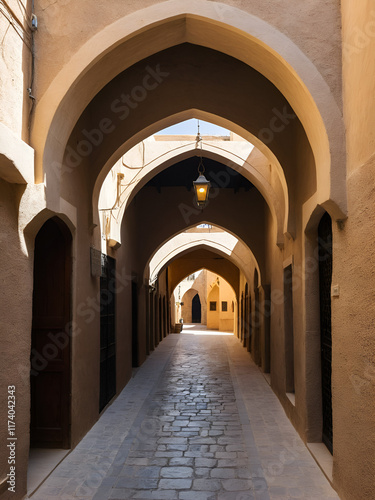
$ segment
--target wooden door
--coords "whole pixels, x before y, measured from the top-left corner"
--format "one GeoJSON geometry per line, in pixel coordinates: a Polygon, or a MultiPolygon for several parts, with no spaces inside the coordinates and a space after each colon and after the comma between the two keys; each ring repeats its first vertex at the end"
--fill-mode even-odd
{"type": "Polygon", "coordinates": [[[47,221],[40,230],[35,241],[33,308],[31,365],[31,413],[30,436],[31,446],[36,447],[69,449],[70,445],[70,394],[71,390],[70,359],[71,277],[72,270],[71,247],[71,234],[63,222],[57,218],[52,218],[47,221]]]}

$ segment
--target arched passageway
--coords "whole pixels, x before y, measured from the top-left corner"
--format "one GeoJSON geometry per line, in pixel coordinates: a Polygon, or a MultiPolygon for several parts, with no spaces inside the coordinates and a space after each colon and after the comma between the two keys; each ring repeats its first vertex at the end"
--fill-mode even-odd
{"type": "MultiPolygon", "coordinates": [[[[71,288],[69,317],[75,330],[68,342],[71,352],[69,378],[71,400],[60,405],[72,410],[68,438],[64,421],[59,423],[59,446],[76,445],[129,380],[148,355],[176,328],[174,286],[188,274],[204,267],[226,278],[236,294],[232,303],[220,299],[215,283],[207,296],[210,326],[217,329],[214,307],[236,316],[235,335],[242,343],[248,362],[261,367],[291,421],[306,442],[323,443],[333,454],[333,484],[351,482],[360,491],[372,491],[358,467],[340,442],[346,417],[342,401],[345,390],[353,404],[359,396],[352,386],[354,368],[368,374],[363,365],[367,355],[353,347],[358,364],[351,362],[352,350],[341,332],[346,326],[341,318],[358,318],[348,313],[339,298],[351,266],[343,249],[354,247],[350,233],[362,218],[355,206],[356,224],[343,222],[347,215],[347,185],[351,183],[359,190],[372,184],[347,173],[346,153],[353,154],[352,143],[346,147],[345,130],[351,131],[343,119],[342,69],[340,8],[337,3],[320,2],[318,7],[283,5],[283,13],[258,0],[250,6],[236,0],[230,6],[219,2],[173,0],[156,3],[151,0],[148,6],[124,5],[115,14],[107,7],[95,26],[88,22],[67,37],[64,54],[59,53],[48,14],[49,6],[40,10],[41,26],[48,27],[38,38],[38,75],[30,131],[35,153],[35,185],[13,189],[19,226],[11,231],[17,234],[18,253],[25,261],[33,259],[33,230],[42,217],[55,215],[70,221],[71,237],[58,246],[70,254],[71,273],[58,289],[71,288]],[[216,150],[206,137],[201,153],[212,188],[208,204],[202,212],[194,202],[192,183],[197,175],[196,147],[181,146],[181,151],[155,163],[150,170],[140,154],[142,175],[131,177],[126,204],[99,208],[98,200],[103,181],[116,163],[162,128],[191,117],[209,120],[254,144],[256,153],[234,159],[235,149],[216,150]],[[205,236],[184,243],[177,237],[207,222],[237,238],[238,244],[232,247],[205,236]],[[115,211],[119,214],[116,234],[103,230],[115,211]],[[151,271],[153,257],[161,257],[151,271]],[[320,28],[304,36],[314,26],[320,28]]],[[[366,447],[356,422],[369,423],[369,410],[363,402],[348,416],[353,432],[347,435],[348,442],[366,447]]],[[[4,156],[0,150],[0,174],[8,180],[26,180],[14,150],[4,156]]],[[[40,313],[35,309],[32,349],[44,351],[36,335],[40,313]]],[[[49,265],[36,237],[35,262],[42,268],[49,265]]],[[[192,318],[199,318],[196,294],[189,305],[192,318]]],[[[28,364],[29,346],[23,346],[21,365],[28,364]]],[[[26,461],[28,447],[23,443],[19,454],[26,461]]],[[[20,417],[26,429],[29,417],[24,409],[20,417]]],[[[48,280],[39,287],[36,277],[35,289],[48,290],[48,280]]],[[[72,5],[72,13],[87,1],[81,0],[72,5]]],[[[54,7],[64,20],[66,14],[57,3],[54,7]]],[[[32,407],[35,411],[35,395],[40,389],[32,389],[32,407]]],[[[21,392],[29,397],[28,381],[21,392]]],[[[121,192],[121,176],[115,179],[121,192]]],[[[357,346],[368,345],[362,337],[357,346]]],[[[65,267],[60,258],[58,272],[65,267]]]]}
{"type": "MultiPolygon", "coordinates": [[[[198,225],[208,220],[238,236],[254,257],[254,267],[260,274],[265,285],[273,279],[276,286],[280,286],[280,266],[287,256],[280,253],[284,248],[290,254],[297,229],[294,218],[306,203],[314,204],[324,194],[321,185],[322,171],[316,162],[316,146],[303,125],[303,120],[277,86],[262,74],[239,59],[210,48],[182,42],[139,60],[107,82],[85,107],[66,138],[64,158],[58,169],[52,172],[47,166],[46,175],[47,181],[57,174],[59,181],[59,195],[68,205],[78,207],[75,215],[78,227],[87,222],[85,209],[89,207],[89,225],[93,233],[87,238],[92,246],[99,246],[100,235],[96,205],[91,212],[91,199],[97,200],[101,182],[112,165],[134,142],[146,137],[155,129],[189,113],[213,117],[214,123],[229,123],[246,138],[251,138],[270,162],[269,170],[282,169],[283,175],[278,177],[283,189],[275,192],[276,204],[272,204],[249,180],[215,158],[205,157],[204,162],[211,177],[212,189],[210,202],[203,212],[196,209],[190,189],[196,174],[196,158],[179,158],[177,162],[149,176],[134,194],[124,214],[119,241],[131,243],[107,248],[108,257],[119,262],[121,285],[116,296],[116,303],[131,303],[131,316],[126,318],[126,308],[114,308],[111,314],[131,335],[131,342],[124,336],[106,349],[109,361],[111,347],[125,356],[133,367],[143,363],[148,353],[162,341],[173,326],[170,299],[176,263],[164,266],[150,290],[146,270],[152,256],[169,239],[193,225],[198,225]],[[275,110],[281,110],[288,123],[269,134],[269,124],[275,121],[275,110]],[[135,96],[137,112],[132,120],[127,120],[131,110],[122,96],[135,96]],[[147,91],[147,99],[140,98],[146,89],[138,84],[145,79],[145,67],[148,80],[153,77],[153,88],[147,91]],[[280,224],[276,207],[285,207],[285,200],[289,200],[284,215],[285,224],[280,224]],[[304,164],[304,176],[298,174],[299,164],[304,164]],[[280,238],[280,226],[289,230],[280,238]],[[221,98],[225,89],[229,90],[226,101],[221,98]],[[300,146],[295,152],[291,146],[296,143],[300,146]],[[125,283],[121,269],[125,269],[125,280],[130,286],[125,283]],[[85,193],[78,202],[78,193],[85,193]],[[107,115],[103,123],[103,109],[107,115]]],[[[237,297],[241,297],[239,331],[241,341],[258,364],[265,367],[270,365],[266,339],[267,321],[264,312],[266,305],[265,289],[258,285],[250,288],[251,280],[229,261],[225,261],[225,272],[229,273],[237,297]]],[[[100,366],[100,375],[103,379],[101,410],[110,402],[116,384],[124,384],[130,374],[127,362],[117,369],[114,362],[109,372],[100,366]],[[110,391],[108,387],[108,379],[112,380],[110,391]]],[[[288,329],[284,327],[282,335],[270,335],[276,342],[270,349],[285,357],[286,350],[292,353],[286,361],[289,368],[294,366],[295,351],[286,347],[295,343],[292,331],[289,344],[285,337],[288,329]]],[[[224,308],[219,298],[218,287],[213,286],[208,298],[207,325],[217,330],[220,324],[213,306],[224,308]]],[[[284,378],[273,378],[274,389],[287,406],[286,393],[292,392],[284,378]]],[[[90,295],[95,292],[96,285],[92,281],[81,293],[90,295]]],[[[278,322],[269,320],[269,328],[276,330],[278,322]]],[[[83,249],[84,242],[78,236],[78,245],[83,249]]],[[[200,250],[200,268],[205,257],[200,250]]],[[[303,260],[299,252],[296,258],[303,260]]]]}

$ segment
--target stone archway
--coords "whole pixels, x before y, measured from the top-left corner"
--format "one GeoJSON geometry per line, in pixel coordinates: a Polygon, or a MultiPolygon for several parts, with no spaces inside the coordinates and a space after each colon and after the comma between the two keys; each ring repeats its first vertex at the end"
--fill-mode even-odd
{"type": "MultiPolygon", "coordinates": [[[[342,217],[346,210],[345,186],[337,182],[331,187],[332,175],[344,183],[344,176],[339,173],[345,153],[341,113],[336,104],[335,98],[317,69],[296,44],[273,26],[246,12],[227,5],[215,2],[191,2],[188,8],[182,0],[174,0],[143,9],[118,20],[101,32],[97,33],[71,57],[69,64],[62,68],[44,94],[36,111],[38,129],[34,129],[33,138],[40,154],[38,159],[37,178],[41,179],[43,167],[54,162],[62,164],[62,151],[76,120],[95,93],[120,72],[146,56],[176,44],[186,42],[214,48],[241,60],[267,77],[286,97],[301,120],[311,143],[318,170],[319,203],[337,203],[337,217],[342,217]],[[106,72],[97,72],[98,64],[106,67],[106,72]],[[129,50],[133,42],[137,43],[138,51],[129,50]],[[152,35],[152,44],[146,42],[152,35]],[[208,30],[211,37],[204,36],[208,30]],[[124,52],[127,56],[121,57],[124,52]]],[[[264,150],[264,143],[258,146],[264,150]]]]}

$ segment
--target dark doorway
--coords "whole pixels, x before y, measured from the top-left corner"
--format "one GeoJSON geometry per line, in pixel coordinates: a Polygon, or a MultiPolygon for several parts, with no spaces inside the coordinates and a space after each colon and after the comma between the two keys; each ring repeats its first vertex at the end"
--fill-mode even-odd
{"type": "Polygon", "coordinates": [[[72,269],[72,257],[71,253],[72,239],[70,231],[59,218],[50,218],[42,227],[35,238],[34,274],[33,311],[31,351],[31,408],[30,441],[32,447],[55,448],[69,449],[70,445],[70,397],[71,387],[70,364],[71,279],[72,269]]]}
{"type": "Polygon", "coordinates": [[[149,325],[150,329],[150,351],[154,350],[155,346],[155,308],[154,306],[155,302],[154,297],[154,293],[153,291],[149,293],[149,297],[150,317],[150,321],[149,325]]]}
{"type": "Polygon", "coordinates": [[[244,336],[244,299],[244,295],[242,291],[241,298],[241,323],[240,334],[240,338],[241,342],[243,342],[244,336]]]}
{"type": "Polygon", "coordinates": [[[248,288],[248,284],[246,283],[245,287],[244,308],[244,333],[243,346],[247,348],[247,350],[250,350],[251,341],[249,337],[250,333],[250,329],[249,316],[248,299],[249,297],[248,288]]]}
{"type": "Polygon", "coordinates": [[[159,316],[158,314],[159,320],[159,342],[161,342],[163,338],[163,324],[162,307],[162,303],[161,296],[159,296],[158,304],[160,305],[158,306],[159,312],[159,316]]]}
{"type": "Polygon", "coordinates": [[[333,434],[332,411],[332,389],[331,382],[332,360],[331,312],[331,294],[332,272],[332,220],[327,212],[322,218],[318,228],[319,250],[319,274],[320,296],[320,321],[321,343],[321,368],[322,390],[323,430],[323,441],[331,453],[333,453],[333,434]]]}
{"type": "Polygon", "coordinates": [[[132,282],[132,367],[139,367],[138,350],[138,288],[137,284],[134,279],[132,282]]]}
{"type": "Polygon", "coordinates": [[[160,336],[159,338],[160,332],[159,333],[160,323],[159,325],[160,318],[159,303],[158,294],[154,292],[154,327],[155,343],[155,347],[157,347],[160,341],[160,336]]]}
{"type": "Polygon", "coordinates": [[[116,322],[115,318],[116,310],[116,279],[115,274],[116,264],[116,260],[102,253],[102,275],[100,279],[100,375],[100,391],[99,412],[105,407],[116,394],[116,322]]]}
{"type": "Polygon", "coordinates": [[[294,332],[293,309],[293,270],[291,264],[284,269],[284,325],[285,347],[285,359],[286,381],[286,393],[295,393],[295,381],[294,358],[294,332]]]}
{"type": "Polygon", "coordinates": [[[166,337],[167,335],[167,316],[166,299],[164,295],[163,300],[163,336],[166,337]]]}
{"type": "Polygon", "coordinates": [[[192,323],[201,323],[201,303],[198,292],[193,298],[192,301],[192,323]]]}

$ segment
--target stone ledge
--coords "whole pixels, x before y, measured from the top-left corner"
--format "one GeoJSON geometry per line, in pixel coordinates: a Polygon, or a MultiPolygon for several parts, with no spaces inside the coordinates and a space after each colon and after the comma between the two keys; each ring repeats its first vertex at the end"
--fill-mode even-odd
{"type": "Polygon", "coordinates": [[[34,184],[34,149],[32,148],[19,138],[7,127],[3,124],[0,123],[0,178],[1,178],[10,183],[25,184],[34,184]]]}
{"type": "Polygon", "coordinates": [[[322,443],[307,443],[307,447],[316,462],[331,484],[332,486],[333,480],[333,457],[330,453],[326,446],[322,443]]]}

